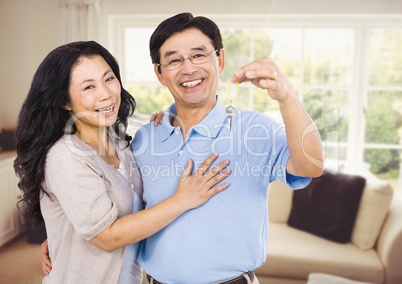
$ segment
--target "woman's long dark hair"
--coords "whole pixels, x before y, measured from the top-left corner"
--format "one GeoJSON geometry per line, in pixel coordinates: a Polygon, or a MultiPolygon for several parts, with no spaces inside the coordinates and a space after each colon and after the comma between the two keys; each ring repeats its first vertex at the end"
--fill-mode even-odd
{"type": "MultiPolygon", "coordinates": [[[[66,125],[70,118],[70,114],[64,107],[70,100],[69,87],[71,79],[71,73],[82,57],[92,57],[98,55],[102,56],[111,68],[121,85],[121,104],[116,122],[113,126],[113,130],[121,137],[127,140],[127,147],[131,138],[126,133],[128,117],[132,115],[135,109],[135,99],[123,88],[118,64],[115,58],[101,45],[93,41],[81,41],[67,44],[59,47],[50,52],[42,62],[34,75],[30,89],[20,111],[16,128],[17,150],[17,157],[14,162],[14,169],[20,180],[18,185],[23,193],[23,212],[25,216],[33,225],[37,225],[44,221],[40,209],[40,199],[43,194],[49,195],[42,185],[45,175],[45,163],[48,151],[62,136],[65,132],[66,125]]],[[[71,134],[75,133],[77,127],[73,124],[70,128],[71,134]]]]}

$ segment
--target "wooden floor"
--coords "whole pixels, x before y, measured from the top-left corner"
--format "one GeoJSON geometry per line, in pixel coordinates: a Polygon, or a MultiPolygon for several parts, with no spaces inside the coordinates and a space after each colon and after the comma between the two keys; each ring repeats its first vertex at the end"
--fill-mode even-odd
{"type": "Polygon", "coordinates": [[[44,274],[41,267],[41,263],[40,244],[34,244],[28,243],[25,235],[23,235],[8,243],[0,248],[0,284],[41,284],[44,274]]]}

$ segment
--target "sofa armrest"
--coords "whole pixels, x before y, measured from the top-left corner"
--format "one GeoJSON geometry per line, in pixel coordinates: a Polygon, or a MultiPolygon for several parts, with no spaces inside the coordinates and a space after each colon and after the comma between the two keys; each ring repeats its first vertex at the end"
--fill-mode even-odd
{"type": "Polygon", "coordinates": [[[385,284],[402,283],[402,271],[400,268],[400,264],[402,253],[402,198],[397,194],[395,194],[389,211],[385,221],[377,243],[377,250],[382,263],[383,263],[385,271],[385,284]]]}
{"type": "Polygon", "coordinates": [[[275,180],[269,185],[268,190],[268,201],[269,221],[277,223],[287,223],[290,214],[292,203],[293,190],[289,188],[286,184],[278,180],[275,180]]]}

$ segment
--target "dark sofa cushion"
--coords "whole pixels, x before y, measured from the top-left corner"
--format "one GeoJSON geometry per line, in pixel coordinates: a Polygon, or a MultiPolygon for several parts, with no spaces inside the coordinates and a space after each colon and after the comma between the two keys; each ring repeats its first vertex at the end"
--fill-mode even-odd
{"type": "Polygon", "coordinates": [[[293,191],[292,206],[288,222],[289,226],[302,230],[339,243],[346,243],[350,241],[360,201],[366,182],[365,178],[359,176],[340,173],[332,173],[328,171],[324,171],[323,175],[317,178],[312,179],[311,183],[306,188],[293,191]]]}

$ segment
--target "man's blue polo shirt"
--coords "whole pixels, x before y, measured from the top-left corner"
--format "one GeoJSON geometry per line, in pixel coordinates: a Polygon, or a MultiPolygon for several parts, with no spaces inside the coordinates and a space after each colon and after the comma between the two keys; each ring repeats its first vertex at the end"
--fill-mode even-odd
{"type": "Polygon", "coordinates": [[[244,272],[256,269],[265,262],[267,245],[268,226],[267,189],[269,182],[279,179],[295,189],[305,187],[311,179],[292,176],[286,173],[286,164],[289,156],[284,127],[265,115],[252,111],[237,111],[233,118],[231,132],[225,114],[225,106],[218,100],[211,112],[197,125],[190,130],[188,137],[184,142],[180,128],[172,126],[170,122],[177,112],[174,104],[165,113],[162,125],[156,127],[151,123],[139,128],[131,145],[143,178],[144,190],[144,200],[148,208],[172,195],[176,190],[179,178],[189,159],[195,161],[195,170],[213,151],[219,154],[216,164],[226,159],[230,160],[231,175],[223,181],[230,183],[230,187],[213,197],[200,207],[186,212],[165,228],[142,242],[138,259],[139,263],[150,276],[163,283],[216,283],[239,275],[244,272]]]}

